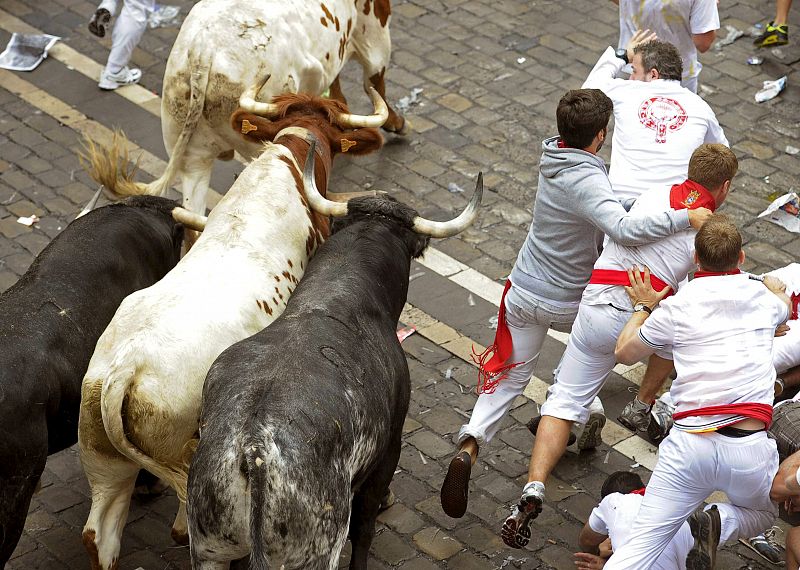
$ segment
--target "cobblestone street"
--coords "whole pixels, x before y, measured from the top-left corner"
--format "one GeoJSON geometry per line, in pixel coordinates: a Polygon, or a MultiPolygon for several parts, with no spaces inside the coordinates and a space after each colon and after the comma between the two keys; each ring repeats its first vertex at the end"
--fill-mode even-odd
{"type": "MultiPolygon", "coordinates": [[[[393,104],[421,89],[406,113],[413,131],[405,138],[388,135],[384,149],[370,156],[340,158],[331,177],[331,191],[384,190],[430,219],[447,219],[463,209],[481,170],[487,190],[476,225],[456,237],[431,241],[432,251],[412,266],[408,305],[402,319],[419,330],[403,342],[408,357],[413,389],[400,462],[392,486],[398,502],[380,516],[370,564],[372,569],[572,569],[579,531],[597,502],[605,475],[621,469],[633,469],[647,480],[656,458],[654,447],[614,421],[643,374],[643,366],[616,366],[601,395],[609,419],[600,449],[582,454],[567,452],[548,484],[548,500],[525,550],[509,550],[499,538],[500,526],[527,479],[527,463],[533,438],[524,424],[537,414],[567,336],[553,332],[546,342],[532,383],[474,467],[467,515],[455,520],[442,513],[438,492],[454,449],[453,438],[475,403],[476,370],[470,359],[471,347],[490,344],[501,288],[527,232],[535,193],[542,139],[555,134],[555,107],[564,90],[579,88],[604,48],[617,43],[618,7],[606,0],[416,0],[392,3],[392,65],[387,71],[387,96],[393,104]]],[[[97,89],[97,76],[108,55],[110,40],[93,37],[85,26],[96,5],[85,0],[0,0],[0,45],[15,31],[48,33],[63,37],[40,67],[29,73],[0,70],[0,291],[6,290],[89,200],[96,188],[75,156],[83,135],[104,138],[120,127],[142,152],[139,179],[149,180],[163,172],[166,158],[158,115],[162,76],[177,27],[148,29],[132,61],[143,70],[142,87],[106,92],[97,89]],[[17,222],[18,216],[39,216],[32,228],[17,222]]],[[[721,38],[729,25],[746,33],[740,40],[702,55],[701,95],[712,105],[741,166],[723,211],[733,217],[744,235],[747,271],[764,272],[800,259],[800,239],[776,225],[756,218],[775,197],[800,188],[800,40],[800,8],[791,13],[790,45],[763,51],[763,65],[748,65],[746,59],[755,52],[747,30],[772,16],[775,2],[723,0],[720,4],[721,38]],[[787,89],[773,100],[759,104],[752,99],[764,80],[787,76],[787,89]]],[[[32,502],[23,536],[7,570],[89,568],[80,533],[89,511],[88,487],[75,447],[50,457],[38,493],[32,502]]],[[[188,548],[175,546],[169,535],[178,501],[171,490],[160,497],[134,499],[123,539],[119,570],[173,570],[190,568],[188,548]]],[[[719,569],[771,568],[751,551],[739,544],[725,546],[717,560],[719,569]]],[[[361,90],[360,68],[351,61],[342,82],[352,110],[365,113],[370,105],[361,90]]],[[[223,195],[243,165],[217,162],[211,186],[223,195]]],[[[185,16],[193,2],[173,0],[185,16]]],[[[610,147],[601,153],[608,162],[610,147]]]]}

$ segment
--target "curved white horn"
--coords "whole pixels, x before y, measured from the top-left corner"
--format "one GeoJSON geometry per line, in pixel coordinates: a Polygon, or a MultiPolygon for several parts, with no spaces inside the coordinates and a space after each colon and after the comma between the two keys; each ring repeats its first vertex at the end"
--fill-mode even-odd
{"type": "Polygon", "coordinates": [[[105,186],[101,185],[89,202],[78,214],[75,219],[77,219],[85,215],[91,211],[95,208],[104,187],[105,186]]]}
{"type": "Polygon", "coordinates": [[[278,106],[274,104],[256,101],[257,95],[272,75],[268,74],[263,81],[258,82],[244,91],[239,98],[239,106],[246,111],[267,118],[273,118],[278,115],[279,110],[278,106]]]}
{"type": "Polygon", "coordinates": [[[304,193],[311,209],[316,212],[325,215],[339,217],[347,215],[347,204],[334,202],[323,197],[319,192],[316,186],[314,173],[315,159],[315,151],[316,141],[312,139],[309,149],[303,173],[303,179],[304,193]]]}
{"type": "Polygon", "coordinates": [[[370,86],[368,92],[372,100],[375,112],[371,115],[358,115],[346,113],[338,113],[336,117],[337,123],[343,127],[359,128],[364,127],[382,127],[388,118],[388,107],[383,99],[374,88],[370,86]]]}
{"type": "Polygon", "coordinates": [[[206,225],[207,217],[195,213],[181,207],[175,207],[172,211],[173,219],[188,228],[197,231],[203,231],[206,225]]]}
{"type": "Polygon", "coordinates": [[[457,234],[469,227],[477,216],[477,210],[482,198],[483,190],[483,179],[482,172],[480,172],[477,179],[476,188],[469,203],[459,216],[449,221],[443,222],[439,222],[428,220],[419,216],[415,217],[413,224],[413,229],[418,233],[432,237],[439,238],[449,237],[457,234]]]}

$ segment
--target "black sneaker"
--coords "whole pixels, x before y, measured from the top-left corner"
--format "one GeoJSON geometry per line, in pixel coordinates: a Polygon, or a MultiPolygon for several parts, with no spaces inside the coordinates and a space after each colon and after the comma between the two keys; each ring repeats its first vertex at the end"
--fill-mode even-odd
{"type": "Polygon", "coordinates": [[[686,559],[686,570],[714,570],[717,550],[720,541],[721,525],[720,514],[715,504],[707,510],[698,509],[688,519],[692,535],[695,540],[693,547],[689,552],[686,559]]]}
{"type": "Polygon", "coordinates": [[[628,429],[634,432],[646,432],[650,423],[650,413],[652,406],[641,401],[635,397],[632,401],[627,404],[617,419],[619,423],[628,429]]]}
{"type": "Polygon", "coordinates": [[[661,441],[667,437],[674,423],[673,418],[674,408],[658,398],[652,407],[650,414],[650,421],[647,430],[648,437],[654,445],[659,445],[661,441]]]}
{"type": "Polygon", "coordinates": [[[786,24],[778,26],[774,26],[772,21],[767,26],[765,31],[761,35],[754,39],[753,43],[758,47],[768,47],[784,45],[788,43],[788,25],[786,24]]]}
{"type": "Polygon", "coordinates": [[[100,8],[93,14],[88,25],[88,27],[91,33],[99,37],[104,37],[106,32],[106,27],[109,23],[111,18],[110,12],[104,8],[100,8]]]}

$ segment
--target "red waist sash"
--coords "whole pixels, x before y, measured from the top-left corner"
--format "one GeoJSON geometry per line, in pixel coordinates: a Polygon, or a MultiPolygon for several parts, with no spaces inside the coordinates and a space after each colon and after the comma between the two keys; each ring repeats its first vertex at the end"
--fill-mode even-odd
{"type": "MultiPolygon", "coordinates": [[[[612,285],[630,286],[630,282],[628,276],[627,271],[623,270],[601,269],[594,269],[589,280],[589,284],[612,285]]],[[[659,292],[670,285],[665,282],[651,273],[650,282],[654,289],[659,292]]],[[[667,296],[671,295],[675,292],[671,290],[667,296]]],[[[644,276],[643,271],[640,275],[644,276]]]]}
{"type": "Polygon", "coordinates": [[[772,422],[773,406],[768,404],[754,403],[739,403],[737,404],[726,404],[699,408],[672,414],[675,421],[685,418],[693,416],[730,415],[738,415],[762,421],[768,429],[772,422]]]}

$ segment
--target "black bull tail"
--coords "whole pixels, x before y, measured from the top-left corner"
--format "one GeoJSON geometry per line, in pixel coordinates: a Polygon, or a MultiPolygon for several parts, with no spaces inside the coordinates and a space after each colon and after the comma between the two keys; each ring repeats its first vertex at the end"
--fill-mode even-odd
{"type": "Polygon", "coordinates": [[[268,556],[265,549],[267,539],[264,527],[264,510],[266,502],[265,490],[266,480],[267,456],[262,444],[246,446],[244,453],[247,469],[247,477],[250,488],[250,530],[251,550],[249,570],[268,570],[270,566],[268,556]]]}

